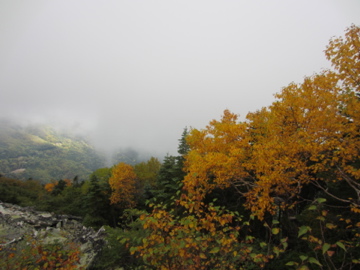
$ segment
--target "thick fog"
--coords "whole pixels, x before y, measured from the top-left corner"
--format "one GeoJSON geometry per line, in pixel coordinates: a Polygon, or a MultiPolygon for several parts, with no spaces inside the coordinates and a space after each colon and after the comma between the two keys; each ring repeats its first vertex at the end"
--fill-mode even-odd
{"type": "Polygon", "coordinates": [[[185,127],[203,128],[213,118],[219,119],[225,109],[240,114],[241,120],[250,112],[272,104],[274,94],[293,81],[301,82],[304,76],[312,74],[330,66],[323,52],[331,37],[343,35],[346,28],[353,24],[360,25],[360,0],[305,0],[301,1],[283,0],[271,1],[263,0],[247,1],[181,0],[112,0],[103,1],[93,0],[22,0],[0,0],[0,116],[24,123],[31,122],[49,122],[78,131],[86,131],[98,147],[107,150],[118,147],[127,147],[152,152],[156,155],[175,154],[180,136],[185,127]]]}

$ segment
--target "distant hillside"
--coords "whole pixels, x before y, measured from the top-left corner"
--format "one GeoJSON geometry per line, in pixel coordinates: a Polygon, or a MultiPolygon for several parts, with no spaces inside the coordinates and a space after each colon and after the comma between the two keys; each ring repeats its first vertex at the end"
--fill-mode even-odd
{"type": "Polygon", "coordinates": [[[52,127],[40,125],[24,126],[17,125],[8,121],[0,120],[0,174],[19,179],[27,179],[31,178],[47,182],[53,179],[57,180],[66,178],[73,179],[76,175],[81,179],[86,178],[90,173],[99,168],[104,167],[105,161],[104,157],[97,153],[91,145],[82,137],[56,131],[52,127]]]}

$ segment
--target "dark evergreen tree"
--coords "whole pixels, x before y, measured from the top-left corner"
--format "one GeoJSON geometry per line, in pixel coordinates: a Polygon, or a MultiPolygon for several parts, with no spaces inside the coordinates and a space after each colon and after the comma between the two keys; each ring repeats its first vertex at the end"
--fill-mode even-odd
{"type": "Polygon", "coordinates": [[[107,225],[116,226],[117,220],[114,215],[114,207],[110,203],[109,197],[110,195],[110,187],[107,182],[103,181],[99,181],[98,177],[94,173],[90,179],[88,191],[84,199],[84,203],[86,215],[84,219],[84,224],[88,226],[96,227],[100,227],[103,225],[107,225]]]}
{"type": "Polygon", "coordinates": [[[185,127],[181,137],[179,140],[178,153],[183,156],[187,154],[189,152],[190,148],[186,141],[186,138],[189,133],[187,127],[185,127]]]}
{"type": "Polygon", "coordinates": [[[167,155],[164,159],[163,163],[158,173],[156,189],[153,192],[154,197],[157,201],[169,206],[173,203],[178,196],[182,185],[182,181],[186,173],[183,170],[185,158],[184,157],[189,150],[189,146],[186,142],[186,137],[188,133],[187,128],[185,128],[179,141],[178,152],[181,155],[177,156],[173,156],[167,155]]]}
{"type": "Polygon", "coordinates": [[[157,188],[153,192],[154,197],[160,202],[167,204],[173,201],[173,197],[180,188],[181,177],[180,179],[179,174],[177,163],[177,157],[173,156],[166,156],[162,165],[159,172],[157,179],[157,188]]]}
{"type": "Polygon", "coordinates": [[[63,180],[59,180],[57,184],[55,186],[51,194],[56,196],[58,195],[65,189],[66,185],[66,181],[63,180]]]}

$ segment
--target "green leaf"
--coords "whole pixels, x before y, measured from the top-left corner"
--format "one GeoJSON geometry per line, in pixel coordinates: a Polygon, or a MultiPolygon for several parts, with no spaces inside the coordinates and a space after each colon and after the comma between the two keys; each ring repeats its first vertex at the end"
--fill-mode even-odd
{"type": "Polygon", "coordinates": [[[272,231],[273,234],[276,235],[280,232],[280,229],[278,228],[273,228],[272,231]]]}
{"type": "Polygon", "coordinates": [[[337,226],[331,223],[327,223],[326,226],[328,229],[333,229],[337,227],[337,226]]]}
{"type": "Polygon", "coordinates": [[[277,220],[272,220],[272,223],[273,225],[281,223],[277,220]]]}
{"type": "Polygon", "coordinates": [[[346,249],[343,243],[338,241],[337,243],[336,241],[336,245],[343,249],[345,252],[346,250],[346,249]]]}
{"type": "Polygon", "coordinates": [[[220,249],[219,247],[215,247],[208,253],[214,253],[212,254],[217,253],[218,253],[220,249]]]}
{"type": "Polygon", "coordinates": [[[302,226],[299,228],[298,237],[299,237],[303,235],[308,232],[309,228],[308,226],[302,226]]]}
{"type": "Polygon", "coordinates": [[[316,210],[317,208],[317,206],[316,205],[312,205],[307,209],[310,210],[316,210]]]}
{"type": "Polygon", "coordinates": [[[322,266],[319,261],[312,257],[310,257],[308,261],[313,264],[316,264],[320,266],[321,268],[322,266]]]}
{"type": "Polygon", "coordinates": [[[283,238],[279,241],[282,243],[287,242],[288,238],[289,237],[284,237],[286,238],[283,238]]]}
{"type": "Polygon", "coordinates": [[[293,261],[290,261],[284,265],[289,266],[298,265],[298,263],[293,261]]]}
{"type": "Polygon", "coordinates": [[[308,259],[308,256],[302,255],[299,256],[302,261],[306,261],[304,260],[308,259]]]}
{"type": "Polygon", "coordinates": [[[119,239],[117,239],[121,241],[118,241],[122,244],[125,244],[126,243],[128,239],[126,238],[121,238],[121,240],[119,239]]]}
{"type": "Polygon", "coordinates": [[[186,242],[184,241],[180,241],[180,245],[179,246],[180,248],[184,248],[186,246],[186,242]]]}
{"type": "Polygon", "coordinates": [[[267,243],[263,242],[261,242],[260,245],[261,248],[263,248],[267,246],[267,243]]]}
{"type": "Polygon", "coordinates": [[[327,201],[325,198],[317,198],[316,200],[319,204],[323,203],[327,201]]]}
{"type": "Polygon", "coordinates": [[[255,237],[248,235],[245,237],[246,242],[247,241],[252,241],[255,237]]]}
{"type": "Polygon", "coordinates": [[[326,243],[322,246],[322,250],[323,254],[330,248],[330,244],[326,243]]]}
{"type": "Polygon", "coordinates": [[[274,248],[273,246],[273,251],[277,256],[278,257],[280,253],[280,249],[279,248],[275,246],[274,248]]]}

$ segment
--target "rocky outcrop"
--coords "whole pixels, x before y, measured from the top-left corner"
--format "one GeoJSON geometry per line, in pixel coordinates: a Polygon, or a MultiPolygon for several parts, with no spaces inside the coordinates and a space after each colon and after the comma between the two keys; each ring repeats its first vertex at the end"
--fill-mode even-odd
{"type": "Polygon", "coordinates": [[[35,211],[33,208],[19,206],[0,202],[0,246],[15,245],[24,241],[30,237],[43,243],[49,243],[58,242],[62,243],[69,242],[77,244],[80,248],[81,253],[80,266],[90,269],[100,251],[105,243],[105,230],[102,228],[97,232],[90,228],[86,227],[81,224],[81,218],[75,216],[65,215],[56,215],[51,213],[35,211]]]}

